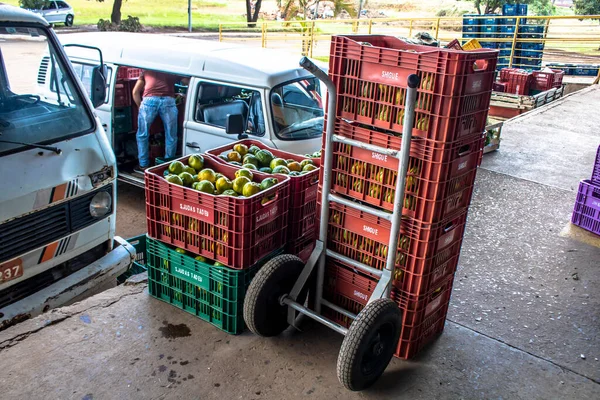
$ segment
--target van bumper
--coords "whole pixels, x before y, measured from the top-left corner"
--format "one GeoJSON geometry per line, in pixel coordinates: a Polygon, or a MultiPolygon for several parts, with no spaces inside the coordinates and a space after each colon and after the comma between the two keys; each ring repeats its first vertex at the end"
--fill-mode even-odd
{"type": "Polygon", "coordinates": [[[126,271],[135,259],[136,253],[135,248],[121,237],[114,236],[114,249],[101,258],[87,266],[43,289],[0,310],[0,330],[41,314],[46,311],[63,305],[86,291],[111,278],[115,278],[126,271]]]}

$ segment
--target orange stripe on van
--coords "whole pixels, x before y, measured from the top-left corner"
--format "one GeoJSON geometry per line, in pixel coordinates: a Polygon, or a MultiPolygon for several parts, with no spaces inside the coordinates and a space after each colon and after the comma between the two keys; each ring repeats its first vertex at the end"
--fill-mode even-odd
{"type": "Polygon", "coordinates": [[[42,263],[50,260],[53,258],[57,248],[59,242],[55,242],[50,244],[44,248],[42,257],[40,263],[42,263]]]}
{"type": "Polygon", "coordinates": [[[67,183],[65,183],[55,187],[53,191],[50,203],[53,203],[57,201],[62,200],[65,198],[66,189],[67,187],[67,183]]]}

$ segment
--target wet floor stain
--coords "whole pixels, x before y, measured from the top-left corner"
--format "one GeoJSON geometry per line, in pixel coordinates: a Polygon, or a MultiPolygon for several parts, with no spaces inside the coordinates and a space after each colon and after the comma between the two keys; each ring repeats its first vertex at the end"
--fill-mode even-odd
{"type": "Polygon", "coordinates": [[[159,368],[159,372],[165,372],[167,369],[168,368],[164,365],[160,365],[159,368]]]}
{"type": "Polygon", "coordinates": [[[87,324],[90,324],[91,322],[91,318],[87,315],[81,315],[79,318],[81,321],[87,324]]]}
{"type": "Polygon", "coordinates": [[[185,337],[191,336],[191,332],[189,328],[185,324],[181,324],[175,325],[168,323],[167,324],[165,320],[165,326],[159,328],[163,337],[169,339],[185,337]]]}
{"type": "Polygon", "coordinates": [[[81,398],[83,399],[81,400],[93,400],[93,394],[89,393],[91,394],[87,394],[81,398]]]}
{"type": "Polygon", "coordinates": [[[189,362],[190,361],[181,361],[179,364],[183,366],[187,365],[189,362]]]}

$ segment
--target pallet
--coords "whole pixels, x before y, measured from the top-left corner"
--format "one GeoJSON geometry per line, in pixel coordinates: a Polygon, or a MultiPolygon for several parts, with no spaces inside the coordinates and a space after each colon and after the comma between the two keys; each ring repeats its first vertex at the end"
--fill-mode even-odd
{"type": "Polygon", "coordinates": [[[542,92],[533,96],[525,96],[507,93],[496,92],[492,92],[490,106],[489,115],[497,119],[506,120],[517,116],[549,103],[562,97],[564,93],[564,85],[559,88],[553,88],[547,91],[542,92]]]}
{"type": "Polygon", "coordinates": [[[486,154],[498,150],[500,146],[500,138],[503,125],[504,121],[500,121],[486,126],[486,134],[489,138],[489,143],[484,147],[483,154],[486,154]]]}

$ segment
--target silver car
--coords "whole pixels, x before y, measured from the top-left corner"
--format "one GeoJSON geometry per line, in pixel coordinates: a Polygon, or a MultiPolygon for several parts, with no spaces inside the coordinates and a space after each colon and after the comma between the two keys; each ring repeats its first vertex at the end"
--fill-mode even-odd
{"type": "Polygon", "coordinates": [[[60,0],[55,1],[53,0],[48,0],[42,8],[37,10],[30,10],[41,15],[51,24],[63,24],[66,26],[72,26],[74,19],[74,11],[72,7],[64,1],[60,0]]]}

